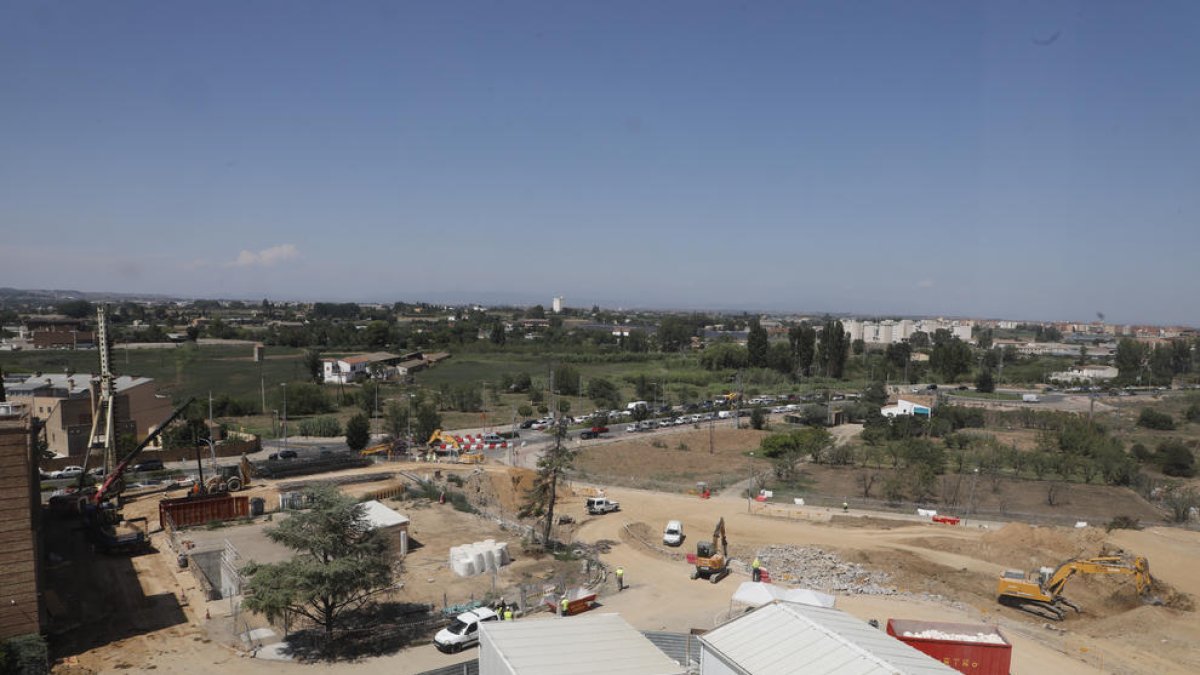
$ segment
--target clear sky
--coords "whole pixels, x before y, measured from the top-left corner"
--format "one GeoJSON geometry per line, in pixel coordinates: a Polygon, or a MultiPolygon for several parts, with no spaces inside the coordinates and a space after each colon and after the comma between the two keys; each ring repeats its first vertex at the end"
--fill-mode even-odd
{"type": "Polygon", "coordinates": [[[559,293],[572,305],[747,308],[1088,320],[1100,311],[1116,322],[1200,323],[1200,6],[1197,2],[645,2],[311,2],[307,1],[65,2],[15,0],[0,4],[0,286],[167,293],[204,297],[547,302],[559,293]]]}

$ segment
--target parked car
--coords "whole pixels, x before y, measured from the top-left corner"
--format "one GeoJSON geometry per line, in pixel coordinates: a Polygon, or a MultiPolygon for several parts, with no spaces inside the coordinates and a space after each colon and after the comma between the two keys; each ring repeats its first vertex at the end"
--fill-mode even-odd
{"type": "Polygon", "coordinates": [[[156,459],[151,459],[139,463],[132,467],[132,472],[141,472],[160,471],[165,469],[162,460],[156,459]]]}
{"type": "Polygon", "coordinates": [[[458,652],[466,647],[477,643],[479,638],[479,624],[483,622],[498,621],[500,617],[491,609],[480,607],[458,615],[447,627],[442,629],[435,635],[434,643],[438,650],[444,653],[451,653],[458,652]]]}
{"type": "Polygon", "coordinates": [[[667,524],[664,530],[663,539],[664,544],[670,546],[680,546],[683,540],[683,529],[681,521],[675,520],[671,520],[667,524]]]}
{"type": "Polygon", "coordinates": [[[585,430],[580,433],[579,437],[582,439],[593,439],[598,438],[599,434],[592,430],[585,430]]]}
{"type": "Polygon", "coordinates": [[[607,433],[609,432],[609,427],[601,425],[591,427],[591,431],[597,435],[607,433]]]}
{"type": "Polygon", "coordinates": [[[84,473],[84,469],[80,466],[75,465],[71,465],[55,471],[50,474],[50,478],[55,479],[77,478],[84,473]]]}
{"type": "Polygon", "coordinates": [[[626,426],[626,432],[636,432],[640,431],[640,426],[636,423],[632,424],[626,426]]]}
{"type": "Polygon", "coordinates": [[[536,420],[528,419],[530,420],[525,420],[520,423],[519,427],[522,429],[530,429],[536,422],[536,420]]]}
{"type": "Polygon", "coordinates": [[[505,439],[499,435],[494,433],[483,435],[483,442],[486,443],[493,444],[504,443],[505,439]]]}

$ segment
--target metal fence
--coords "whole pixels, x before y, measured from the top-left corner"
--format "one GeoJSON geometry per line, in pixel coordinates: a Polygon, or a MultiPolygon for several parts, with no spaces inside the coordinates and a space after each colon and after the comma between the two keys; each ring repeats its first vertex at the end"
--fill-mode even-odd
{"type": "Polygon", "coordinates": [[[479,666],[478,659],[472,659],[472,660],[458,664],[421,672],[417,675],[479,675],[479,666]]]}
{"type": "Polygon", "coordinates": [[[698,666],[700,659],[700,644],[697,636],[683,633],[675,633],[651,631],[646,631],[642,634],[661,651],[669,657],[685,667],[698,666]]]}

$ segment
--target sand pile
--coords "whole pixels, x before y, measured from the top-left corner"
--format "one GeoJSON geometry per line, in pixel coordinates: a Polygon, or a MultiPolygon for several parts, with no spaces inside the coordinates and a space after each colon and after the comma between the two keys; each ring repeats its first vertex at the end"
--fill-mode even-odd
{"type": "Polygon", "coordinates": [[[1104,547],[1105,531],[1095,528],[1068,529],[1055,527],[1041,527],[1018,523],[1010,523],[999,530],[985,534],[982,538],[981,552],[990,560],[1016,569],[1031,570],[1044,566],[1055,567],[1062,562],[1070,559],[1098,555],[1104,547]]]}

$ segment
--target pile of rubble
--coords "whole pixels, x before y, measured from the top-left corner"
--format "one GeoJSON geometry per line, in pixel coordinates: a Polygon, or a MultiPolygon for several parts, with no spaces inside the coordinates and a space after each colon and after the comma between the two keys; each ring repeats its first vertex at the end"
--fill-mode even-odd
{"type": "Polygon", "coordinates": [[[897,591],[888,584],[889,574],[870,571],[858,564],[846,562],[836,555],[814,547],[776,546],[764,547],[757,552],[757,556],[773,581],[830,592],[871,595],[894,595],[897,591]]]}

